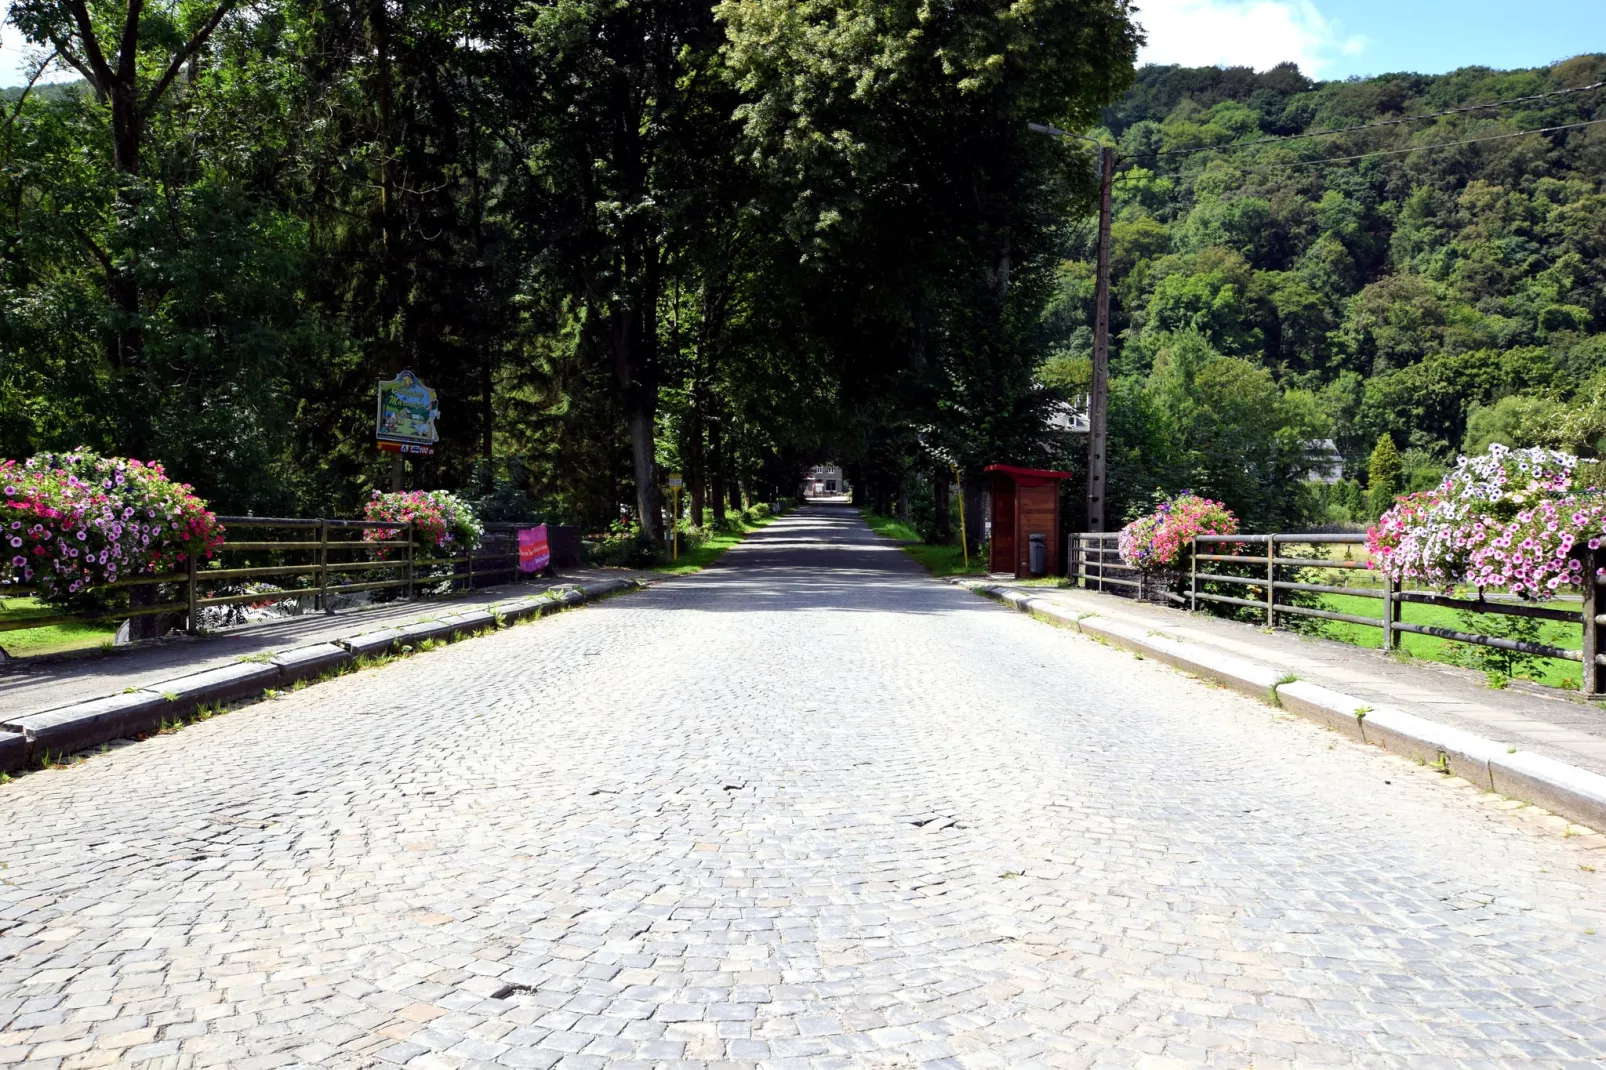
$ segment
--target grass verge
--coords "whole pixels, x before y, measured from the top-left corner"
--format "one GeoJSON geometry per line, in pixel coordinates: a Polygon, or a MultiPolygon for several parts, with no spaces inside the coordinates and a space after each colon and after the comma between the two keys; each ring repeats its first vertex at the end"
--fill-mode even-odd
{"type": "Polygon", "coordinates": [[[745,539],[749,534],[773,523],[777,516],[769,515],[753,518],[732,514],[727,517],[728,528],[723,531],[711,531],[707,534],[695,537],[690,546],[686,544],[687,536],[682,534],[683,541],[678,559],[655,566],[650,571],[666,575],[690,575],[705,569],[727,551],[745,539]]]}
{"type": "MultiPolygon", "coordinates": [[[[101,648],[110,645],[116,631],[116,621],[106,622],[78,622],[0,632],[0,647],[10,657],[27,657],[101,648]]],[[[53,615],[60,611],[31,598],[0,598],[0,621],[12,621],[53,615]]]]}
{"type": "MultiPolygon", "coordinates": [[[[1476,653],[1483,649],[1430,636],[1401,633],[1401,649],[1407,656],[1477,669],[1476,653]]],[[[1580,682],[1580,665],[1557,659],[1534,658],[1516,675],[1547,686],[1577,689],[1580,682]]],[[[1408,603],[1402,606],[1402,620],[1408,623],[1472,632],[1458,611],[1437,606],[1408,603]]],[[[1323,621],[1319,633],[1322,637],[1356,646],[1376,649],[1381,647],[1382,629],[1336,621],[1323,621]]],[[[1324,595],[1322,608],[1351,615],[1382,619],[1382,604],[1378,599],[1352,595],[1324,595]]],[[[1580,649],[1582,639],[1580,625],[1539,620],[1536,642],[1564,649],[1580,649]]]]}
{"type": "Polygon", "coordinates": [[[899,519],[874,513],[866,509],[860,513],[876,535],[899,542],[901,550],[920,563],[934,576],[973,575],[985,575],[985,565],[980,554],[972,556],[967,563],[961,547],[957,542],[950,544],[930,544],[923,542],[910,524],[899,519]]]}

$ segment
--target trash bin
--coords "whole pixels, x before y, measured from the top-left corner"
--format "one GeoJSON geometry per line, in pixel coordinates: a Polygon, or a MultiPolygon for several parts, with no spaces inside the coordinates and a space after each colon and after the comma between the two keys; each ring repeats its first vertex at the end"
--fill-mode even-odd
{"type": "Polygon", "coordinates": [[[1029,539],[1029,568],[1031,575],[1035,577],[1044,575],[1047,570],[1047,538],[1045,534],[1030,534],[1029,539]]]}

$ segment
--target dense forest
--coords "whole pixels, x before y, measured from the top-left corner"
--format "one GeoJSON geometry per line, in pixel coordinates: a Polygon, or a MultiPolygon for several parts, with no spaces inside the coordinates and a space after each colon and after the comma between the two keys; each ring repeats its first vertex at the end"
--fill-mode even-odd
{"type": "Polygon", "coordinates": [[[1432,481],[1457,452],[1498,441],[1593,451],[1606,427],[1606,130],[1606,56],[1581,56],[1545,69],[1314,83],[1295,70],[1132,68],[1140,36],[1123,0],[992,1],[938,9],[912,0],[557,0],[517,5],[471,0],[258,0],[254,3],[13,0],[10,18],[53,64],[81,78],[7,91],[0,116],[0,457],[78,445],[161,460],[223,511],[349,513],[391,474],[373,442],[374,383],[408,367],[441,393],[441,449],[408,465],[409,486],[460,490],[489,518],[540,516],[601,528],[627,511],[655,536],[663,471],[685,471],[694,523],[720,518],[729,503],[788,492],[805,464],[834,458],[872,503],[907,506],[940,538],[954,469],[973,493],[983,464],[1000,460],[1082,468],[1085,445],[1058,419],[1087,392],[1097,183],[1089,145],[1035,135],[1028,123],[1051,123],[1116,145],[1110,474],[1113,518],[1184,487],[1225,499],[1253,529],[1366,520],[1366,460],[1384,435],[1400,450],[1401,489],[1432,481]],[[1333,485],[1306,478],[1333,441],[1347,478],[1333,485]]]}
{"type": "MultiPolygon", "coordinates": [[[[1481,451],[1490,443],[1552,446],[1594,455],[1606,430],[1606,121],[1606,56],[1589,54],[1534,71],[1467,69],[1437,77],[1403,74],[1316,84],[1288,65],[1266,71],[1145,66],[1121,100],[1103,111],[1103,135],[1118,145],[1122,164],[1114,186],[1110,480],[1114,516],[1142,507],[1156,489],[1192,489],[1227,500],[1257,530],[1369,520],[1376,513],[1364,494],[1368,458],[1384,435],[1400,453],[1401,491],[1431,486],[1460,451],[1481,451]],[[1348,480],[1328,487],[1305,478],[1325,461],[1311,445],[1335,442],[1348,480]]],[[[1063,327],[1042,376],[1074,398],[1088,383],[1093,269],[1092,231],[1085,227],[1060,271],[1058,311],[1063,327]]]]}
{"type": "Polygon", "coordinates": [[[409,464],[408,483],[475,495],[487,519],[527,512],[601,527],[628,511],[655,537],[663,470],[684,469],[695,523],[734,500],[789,493],[807,461],[878,454],[904,467],[975,462],[1033,439],[1052,396],[1033,380],[1066,227],[1093,203],[1092,169],[1026,128],[1031,120],[1087,129],[1130,82],[1138,37],[1122,0],[1045,0],[1028,8],[997,0],[936,11],[915,0],[545,0],[260,0],[256,3],[12,0],[11,21],[81,81],[12,93],[0,130],[0,385],[0,455],[77,445],[159,459],[224,511],[350,511],[390,474],[373,441],[375,382],[407,367],[440,392],[442,448],[409,464]]]}

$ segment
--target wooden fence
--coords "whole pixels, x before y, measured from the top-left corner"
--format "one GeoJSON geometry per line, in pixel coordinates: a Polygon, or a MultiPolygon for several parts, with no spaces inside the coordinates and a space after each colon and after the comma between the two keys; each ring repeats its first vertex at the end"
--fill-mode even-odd
{"type": "MultiPolygon", "coordinates": [[[[120,580],[93,590],[106,593],[128,591],[128,604],[100,610],[0,620],[0,633],[67,623],[182,616],[187,631],[200,631],[201,611],[213,607],[310,599],[315,611],[332,612],[332,602],[340,596],[389,590],[408,600],[520,577],[516,531],[521,525],[487,524],[481,546],[443,558],[425,555],[412,524],[318,518],[218,517],[227,534],[210,561],[191,560],[186,571],[120,580]],[[228,586],[269,581],[273,589],[225,593],[228,586]]],[[[21,583],[0,583],[0,598],[37,595],[37,588],[21,583]]]]}
{"type": "Polygon", "coordinates": [[[1384,576],[1379,587],[1301,582],[1301,570],[1369,571],[1367,561],[1321,556],[1327,548],[1365,545],[1365,535],[1278,534],[1251,536],[1200,536],[1190,540],[1183,568],[1171,574],[1145,573],[1120,561],[1116,533],[1077,533],[1069,536],[1076,563],[1072,573],[1081,587],[1157,601],[1196,611],[1202,602],[1263,611],[1266,626],[1276,627],[1287,617],[1316,618],[1381,629],[1382,649],[1397,650],[1403,634],[1420,634],[1460,643],[1581,663],[1583,694],[1606,698],[1606,580],[1599,577],[1606,564],[1606,550],[1582,551],[1586,582],[1581,604],[1538,605],[1509,597],[1456,598],[1436,591],[1405,589],[1384,576]],[[1407,622],[1400,613],[1405,604],[1421,604],[1485,614],[1527,618],[1580,626],[1581,650],[1407,622]],[[1346,595],[1379,600],[1381,613],[1374,617],[1291,603],[1286,595],[1296,592],[1324,595],[1346,595]],[[1295,556],[1292,551],[1306,546],[1317,552],[1311,556],[1295,556]]]}

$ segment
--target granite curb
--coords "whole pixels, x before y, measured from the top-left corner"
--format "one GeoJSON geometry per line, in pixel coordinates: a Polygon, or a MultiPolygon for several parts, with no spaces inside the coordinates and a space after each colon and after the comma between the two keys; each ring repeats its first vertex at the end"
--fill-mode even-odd
{"type": "Polygon", "coordinates": [[[41,760],[66,755],[118,739],[151,731],[193,715],[202,708],[237,701],[347,666],[362,657],[382,656],[432,640],[449,640],[511,625],[647,585],[638,579],[617,579],[581,586],[561,586],[494,606],[491,611],[472,610],[274,652],[115,694],[0,719],[0,772],[14,772],[41,760]]]}
{"type": "Polygon", "coordinates": [[[1181,641],[1161,630],[1084,612],[1004,586],[954,578],[949,582],[1038,618],[1160,662],[1299,715],[1362,742],[1438,767],[1483,789],[1544,808],[1582,825],[1606,830],[1606,776],[1401,710],[1379,706],[1324,686],[1297,679],[1291,670],[1238,657],[1211,646],[1181,641]]]}

